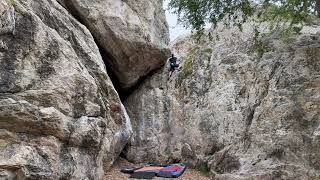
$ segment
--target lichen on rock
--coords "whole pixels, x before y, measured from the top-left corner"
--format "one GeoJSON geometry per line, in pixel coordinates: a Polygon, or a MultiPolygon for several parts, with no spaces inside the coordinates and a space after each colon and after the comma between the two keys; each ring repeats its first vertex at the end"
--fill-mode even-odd
{"type": "Polygon", "coordinates": [[[320,113],[319,85],[320,59],[317,55],[320,47],[319,35],[320,27],[305,27],[300,34],[291,37],[291,43],[272,37],[263,41],[269,49],[262,54],[253,50],[255,42],[252,38],[252,30],[250,25],[246,25],[243,33],[233,28],[214,31],[221,37],[213,41],[203,38],[201,43],[191,36],[180,39],[172,44],[172,48],[181,61],[181,70],[175,72],[168,82],[168,68],[164,68],[148,79],[125,101],[125,105],[131,118],[133,126],[133,136],[126,150],[127,156],[131,161],[142,162],[150,160],[161,161],[183,161],[194,167],[208,167],[217,179],[319,179],[318,152],[315,148],[319,146],[317,131],[319,124],[320,113]]]}

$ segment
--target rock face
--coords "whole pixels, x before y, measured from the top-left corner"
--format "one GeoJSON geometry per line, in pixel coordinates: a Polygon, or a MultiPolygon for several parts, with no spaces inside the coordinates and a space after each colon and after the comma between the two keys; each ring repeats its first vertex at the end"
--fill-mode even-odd
{"type": "Polygon", "coordinates": [[[132,1],[114,0],[94,0],[90,1],[84,0],[60,0],[61,4],[68,8],[70,12],[84,23],[90,30],[100,45],[106,58],[109,68],[117,78],[122,89],[127,89],[135,85],[140,78],[145,76],[151,71],[160,67],[165,63],[166,59],[170,53],[167,47],[169,40],[168,28],[164,13],[162,0],[136,0],[132,1]]]}
{"type": "Polygon", "coordinates": [[[233,29],[225,29],[217,32],[220,38],[211,42],[205,40],[199,44],[190,36],[174,43],[172,47],[180,57],[182,68],[168,81],[168,67],[164,68],[146,81],[126,100],[125,105],[132,122],[134,134],[126,150],[127,159],[134,161],[183,161],[195,166],[203,166],[207,168],[219,179],[316,179],[320,177],[320,84],[320,27],[304,29],[302,34],[283,41],[278,38],[268,38],[253,47],[252,30],[247,28],[243,33],[233,29]]]}
{"type": "Polygon", "coordinates": [[[119,154],[131,135],[130,121],[108,76],[97,46],[89,31],[75,19],[55,0],[1,0],[0,5],[0,139],[0,179],[101,179],[105,169],[109,168],[113,161],[119,154]]]}

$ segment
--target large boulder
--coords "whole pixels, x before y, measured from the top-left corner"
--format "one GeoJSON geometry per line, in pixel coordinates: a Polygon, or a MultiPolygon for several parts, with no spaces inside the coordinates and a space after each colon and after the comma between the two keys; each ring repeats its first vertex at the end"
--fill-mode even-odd
{"type": "Polygon", "coordinates": [[[181,61],[181,70],[174,73],[168,82],[168,66],[164,68],[148,79],[124,102],[132,122],[134,134],[125,152],[128,159],[135,162],[156,161],[183,161],[193,166],[209,170],[219,179],[318,179],[320,172],[320,135],[319,131],[320,127],[320,27],[304,28],[302,34],[293,36],[284,40],[273,37],[267,38],[255,43],[252,38],[253,30],[248,26],[244,26],[244,32],[240,32],[236,29],[222,29],[215,31],[219,37],[212,41],[204,39],[200,44],[191,36],[176,41],[172,46],[173,50],[178,54],[181,61]]]}
{"type": "Polygon", "coordinates": [[[153,70],[161,67],[165,62],[170,52],[167,47],[169,40],[168,26],[166,20],[162,0],[133,0],[129,1],[117,0],[60,0],[61,3],[77,18],[88,27],[101,47],[101,51],[106,58],[109,68],[119,82],[120,88],[125,90],[135,85],[143,77],[153,70]]]}
{"type": "Polygon", "coordinates": [[[122,149],[131,135],[130,121],[122,104],[107,74],[102,58],[90,32],[67,12],[56,0],[2,0],[0,4],[0,137],[0,179],[101,179],[105,170],[109,168],[122,149]]]}

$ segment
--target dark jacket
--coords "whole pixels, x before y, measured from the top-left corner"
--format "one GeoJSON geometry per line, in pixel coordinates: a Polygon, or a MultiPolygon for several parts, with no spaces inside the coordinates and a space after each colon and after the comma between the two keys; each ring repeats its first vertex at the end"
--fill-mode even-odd
{"type": "Polygon", "coordinates": [[[172,57],[169,59],[170,63],[171,64],[176,65],[177,59],[176,57],[172,57]]]}

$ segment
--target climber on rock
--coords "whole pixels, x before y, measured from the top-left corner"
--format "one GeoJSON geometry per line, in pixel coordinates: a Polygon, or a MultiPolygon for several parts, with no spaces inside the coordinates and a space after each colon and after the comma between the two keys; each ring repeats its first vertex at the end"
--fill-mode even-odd
{"type": "Polygon", "coordinates": [[[176,69],[177,68],[179,67],[179,64],[177,64],[177,59],[174,55],[173,53],[172,55],[169,59],[170,63],[169,75],[169,79],[171,77],[173,73],[176,69]]]}

